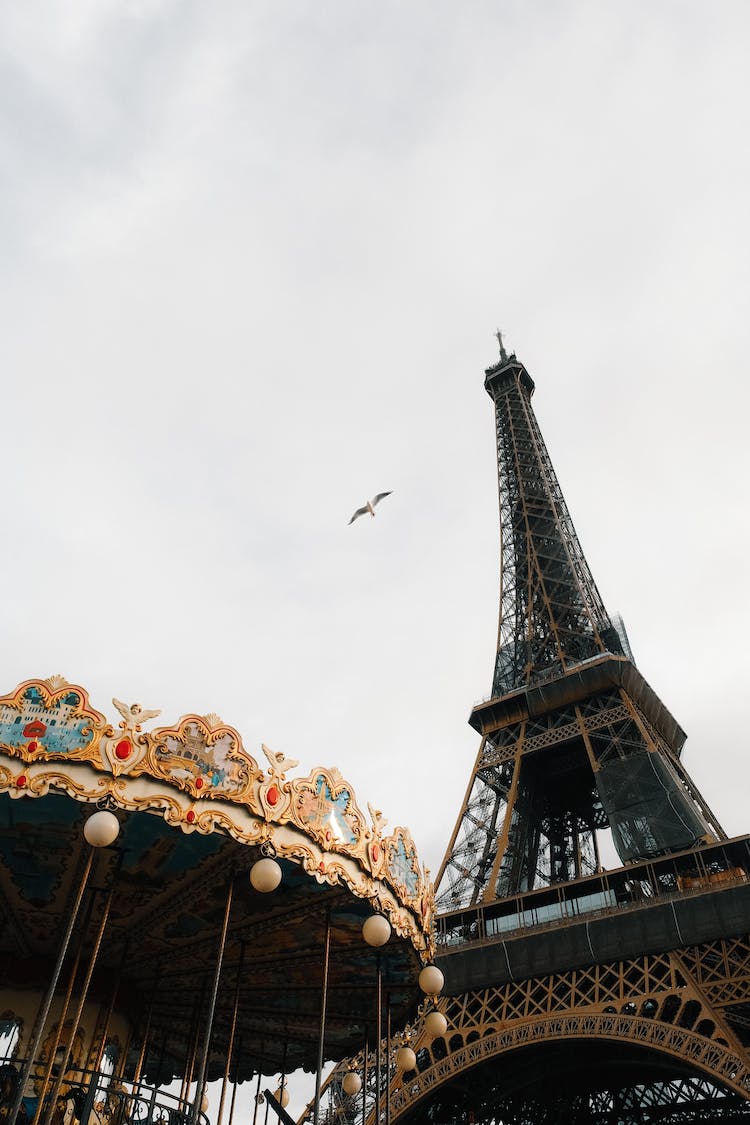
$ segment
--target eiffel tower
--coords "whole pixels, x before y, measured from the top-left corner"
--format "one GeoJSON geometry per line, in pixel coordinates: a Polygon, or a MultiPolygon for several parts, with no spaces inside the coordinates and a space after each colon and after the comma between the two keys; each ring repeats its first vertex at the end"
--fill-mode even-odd
{"type": "MultiPolygon", "coordinates": [[[[486,371],[485,386],[495,408],[501,532],[500,622],[491,698],[473,709],[469,720],[482,742],[437,881],[439,965],[446,979],[439,1007],[449,1024],[444,1034],[431,1038],[423,1021],[410,1031],[417,1066],[404,1074],[391,1060],[387,1096],[381,1100],[381,1119],[390,1123],[505,1125],[750,1121],[750,836],[729,840],[680,761],[686,735],[636,667],[623,624],[608,614],[589,570],[532,408],[533,379],[499,336],[500,360],[486,371]],[[602,865],[617,852],[614,870],[602,865]]],[[[337,1115],[376,1123],[371,1088],[356,1117],[343,1098],[337,1115]]]]}

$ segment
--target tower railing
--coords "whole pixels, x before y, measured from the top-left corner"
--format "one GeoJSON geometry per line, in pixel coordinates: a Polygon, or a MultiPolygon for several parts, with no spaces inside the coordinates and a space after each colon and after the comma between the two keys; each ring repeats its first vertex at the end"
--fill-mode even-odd
{"type": "Polygon", "coordinates": [[[750,881],[750,837],[740,837],[652,860],[545,887],[484,905],[480,904],[441,914],[437,920],[437,945],[447,951],[452,946],[492,942],[528,930],[576,923],[586,918],[642,908],[650,903],[695,895],[723,886],[750,881]]]}

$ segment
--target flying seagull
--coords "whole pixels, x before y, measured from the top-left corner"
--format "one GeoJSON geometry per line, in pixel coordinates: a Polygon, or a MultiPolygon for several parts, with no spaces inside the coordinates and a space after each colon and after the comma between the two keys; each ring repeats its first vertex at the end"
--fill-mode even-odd
{"type": "Polygon", "coordinates": [[[368,513],[373,517],[375,516],[374,508],[384,498],[392,494],[391,490],[377,494],[372,500],[367,502],[365,506],[360,508],[355,511],[349,522],[349,526],[358,518],[368,513]]]}

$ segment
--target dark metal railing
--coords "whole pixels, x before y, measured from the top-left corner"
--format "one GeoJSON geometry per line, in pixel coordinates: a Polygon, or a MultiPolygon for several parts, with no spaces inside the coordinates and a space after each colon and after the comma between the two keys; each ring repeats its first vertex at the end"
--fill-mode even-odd
{"type": "Polygon", "coordinates": [[[448,952],[452,947],[469,943],[487,943],[535,928],[573,924],[579,920],[617,911],[640,909],[654,901],[703,893],[723,886],[750,881],[750,837],[745,836],[609,871],[513,896],[484,905],[480,904],[441,914],[436,921],[438,947],[448,952]]]}
{"type": "MultiPolygon", "coordinates": [[[[108,1073],[96,1072],[78,1067],[69,1067],[60,1086],[55,1105],[51,1104],[52,1082],[48,1086],[39,1118],[40,1124],[49,1121],[51,1125],[162,1125],[209,1125],[207,1116],[201,1112],[195,1117],[193,1103],[158,1087],[151,1087],[141,1082],[127,1085],[108,1073]]],[[[0,1061],[0,1120],[13,1104],[25,1059],[17,1057],[0,1061]]],[[[29,1125],[37,1114],[47,1066],[40,1064],[33,1067],[25,1090],[18,1121],[19,1125],[29,1125]]]]}

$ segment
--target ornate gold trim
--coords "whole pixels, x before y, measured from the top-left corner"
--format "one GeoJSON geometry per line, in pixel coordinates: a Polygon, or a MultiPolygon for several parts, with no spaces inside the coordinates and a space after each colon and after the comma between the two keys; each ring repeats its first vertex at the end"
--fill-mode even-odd
{"type": "Polygon", "coordinates": [[[336,769],[317,767],[301,779],[286,780],[285,771],[298,763],[263,748],[270,765],[266,771],[244,748],[240,733],[217,717],[188,714],[172,725],[141,733],[136,724],[114,726],[90,706],[86,690],[55,677],[53,681],[28,680],[0,700],[0,790],[15,799],[38,799],[51,791],[62,792],[81,802],[109,801],[123,810],[152,812],[185,832],[222,832],[247,845],[270,844],[280,857],[296,860],[318,881],[343,885],[388,915],[397,934],[410,938],[425,960],[434,954],[433,915],[435,900],[427,871],[421,868],[411,833],[403,826],[382,837],[385,822],[379,811],[371,829],[357,803],[353,788],[336,769]]]}

